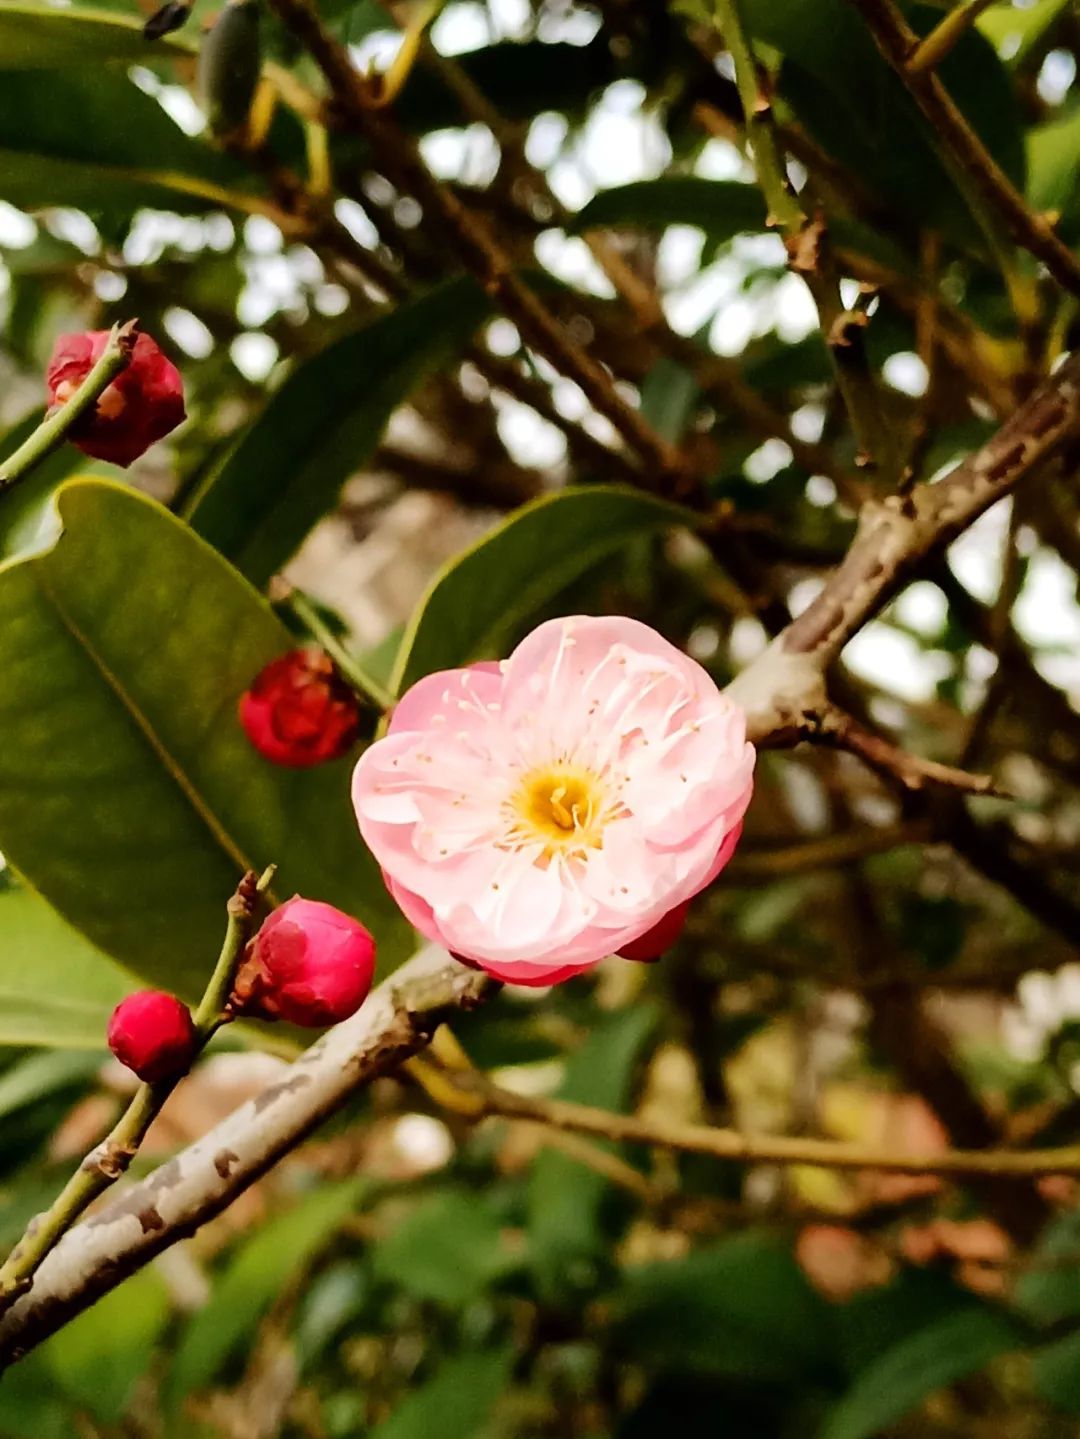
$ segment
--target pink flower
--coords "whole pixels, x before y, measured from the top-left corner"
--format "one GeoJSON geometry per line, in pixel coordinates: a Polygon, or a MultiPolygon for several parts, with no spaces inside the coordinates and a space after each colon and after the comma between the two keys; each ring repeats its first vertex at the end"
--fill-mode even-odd
{"type": "Polygon", "coordinates": [[[152,990],[134,993],[118,1003],[108,1025],[108,1045],[117,1059],[145,1082],[152,1083],[185,1073],[196,1053],[198,1040],[190,1011],[179,999],[165,992],[152,990]]]}
{"type": "Polygon", "coordinates": [[[713,880],[733,853],[752,790],[754,750],[745,740],[744,716],[700,667],[645,625],[626,618],[575,617],[542,623],[504,662],[433,674],[412,687],[394,710],[387,736],[366,750],[354,772],[353,797],[361,833],[383,869],[388,886],[407,918],[424,935],[503,980],[524,985],[551,984],[587,969],[602,958],[631,945],[713,880]]]}
{"type": "Polygon", "coordinates": [[[358,1009],[370,991],[374,974],[376,946],[371,934],[361,923],[330,905],[294,896],[271,913],[251,942],[235,980],[232,1004],[234,1012],[269,1019],[280,1019],[304,1027],[324,1027],[348,1018],[358,1009]]]}
{"type": "MultiPolygon", "coordinates": [[[[68,437],[85,454],[126,467],[185,419],[182,377],[151,336],[139,332],[128,366],[104,391],[91,411],[80,418],[68,437]]],[[[47,388],[50,414],[70,399],[105,349],[109,331],[89,331],[59,335],[47,369],[47,388]]]]}

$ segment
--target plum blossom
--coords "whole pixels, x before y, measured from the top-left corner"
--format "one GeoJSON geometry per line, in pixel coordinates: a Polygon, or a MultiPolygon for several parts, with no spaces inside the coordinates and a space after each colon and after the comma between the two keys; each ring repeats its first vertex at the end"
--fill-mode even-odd
{"type": "Polygon", "coordinates": [[[541,986],[569,978],[626,947],[633,958],[651,958],[663,945],[635,944],[661,924],[658,935],[676,936],[680,917],[662,922],[717,877],[735,848],[751,793],[755,752],[745,738],[745,716],[703,669],[647,626],[631,619],[576,617],[547,621],[532,632],[505,661],[432,674],[411,687],[394,710],[387,734],[363,754],[354,773],[353,798],[361,833],[383,870],[388,887],[409,921],[426,936],[506,982],[541,986]]]}

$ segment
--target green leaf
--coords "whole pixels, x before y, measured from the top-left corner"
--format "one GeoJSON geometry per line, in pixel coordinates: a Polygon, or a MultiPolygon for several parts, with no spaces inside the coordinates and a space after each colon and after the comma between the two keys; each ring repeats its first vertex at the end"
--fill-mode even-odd
{"type": "Polygon", "coordinates": [[[0,2],[0,71],[51,69],[69,67],[80,69],[108,62],[145,64],[167,58],[186,57],[194,53],[195,45],[175,35],[150,44],[144,39],[140,20],[90,8],[65,9],[52,5],[0,2]]]}
{"type": "Polygon", "coordinates": [[[1034,4],[1022,9],[1009,3],[996,5],[983,12],[976,21],[976,27],[992,44],[1005,61],[1012,66],[1020,65],[1040,42],[1048,29],[1070,8],[1071,0],[1037,0],[1034,4]]]}
{"type": "Polygon", "coordinates": [[[503,1243],[500,1225],[479,1196],[452,1189],[424,1199],[387,1237],[381,1240],[375,1251],[375,1273],[419,1296],[451,1305],[461,1306],[517,1264],[503,1243]]]}
{"type": "Polygon", "coordinates": [[[292,372],[270,404],[196,494],[188,513],[191,524],[257,585],[264,585],[297,548],[307,531],[336,504],[343,482],[366,461],[377,445],[393,410],[433,371],[446,363],[466,342],[488,312],[489,303],[472,280],[454,280],[335,343],[292,372]]]}
{"type": "Polygon", "coordinates": [[[1024,1343],[1021,1329],[1005,1315],[989,1308],[972,1306],[936,1322],[891,1347],[863,1370],[844,1398],[831,1410],[820,1439],[868,1439],[912,1410],[934,1392],[982,1368],[992,1360],[1024,1343]]]}
{"type": "MultiPolygon", "coordinates": [[[[42,1053],[36,1053],[17,1061],[0,1074],[0,1119],[45,1097],[89,1081],[101,1067],[101,1056],[78,1051],[49,1051],[42,1053]]],[[[103,1031],[98,1042],[104,1043],[103,1031]]]]}
{"type": "Polygon", "coordinates": [[[641,410],[643,415],[664,438],[674,444],[680,443],[700,394],[700,387],[694,375],[682,365],[665,357],[660,358],[645,377],[641,394],[641,410]]]}
{"type": "Polygon", "coordinates": [[[0,192],[5,200],[24,209],[70,204],[94,214],[104,209],[126,215],[141,206],[190,211],[226,207],[251,208],[251,202],[243,192],[250,186],[250,175],[237,162],[184,133],[153,98],[143,93],[121,72],[91,65],[79,69],[15,70],[4,73],[0,111],[0,192]]]}
{"type": "Polygon", "coordinates": [[[164,1280],[153,1268],[139,1272],[61,1329],[45,1344],[40,1357],[53,1382],[76,1404],[103,1424],[118,1424],[131,1402],[135,1385],[147,1369],[169,1317],[169,1302],[164,1280]]]}
{"type": "Polygon", "coordinates": [[[38,891],[97,946],[138,974],[195,998],[220,947],[225,903],[243,869],[278,862],[277,897],[300,892],[360,914],[384,947],[383,966],[401,957],[407,940],[404,926],[355,830],[347,793],[347,760],[305,771],[272,766],[251,748],[235,717],[238,698],[262,666],[293,644],[288,632],[246,582],[182,523],[144,496],[104,480],[72,480],[57,493],[63,533],[44,551],[0,566],[0,729],[0,849],[38,891]]]}
{"type": "Polygon", "coordinates": [[[446,565],[434,579],[410,621],[395,667],[393,690],[400,694],[423,675],[496,653],[501,641],[523,625],[531,614],[591,566],[635,537],[666,527],[695,524],[694,516],[680,507],[640,492],[599,485],[568,489],[529,503],[482,540],[446,565]]]}
{"type": "Polygon", "coordinates": [[[492,1411],[508,1385],[513,1357],[511,1350],[501,1350],[479,1353],[458,1355],[444,1361],[432,1378],[406,1397],[390,1417],[371,1431],[370,1439],[450,1439],[481,1439],[492,1411]]]}
{"type": "MultiPolygon", "coordinates": [[[[59,485],[77,470],[82,474],[95,473],[98,468],[71,445],[64,445],[47,457],[17,484],[0,493],[0,561],[15,557],[28,550],[40,548],[57,529],[57,518],[52,498],[59,485]]],[[[39,410],[31,414],[5,434],[0,442],[0,458],[8,458],[33,432],[44,418],[39,410]]],[[[103,471],[115,470],[102,462],[103,471]]]]}
{"type": "Polygon", "coordinates": [[[358,1205],[365,1184],[361,1178],[334,1184],[324,1184],[292,1209],[271,1219],[235,1251],[223,1274],[216,1280],[210,1301],[186,1324],[168,1380],[169,1400],[174,1406],[190,1393],[212,1382],[232,1353],[253,1330],[278,1294],[294,1275],[303,1271],[358,1205]]]}
{"type": "MultiPolygon", "coordinates": [[[[746,23],[756,38],[778,49],[786,59],[779,76],[779,93],[831,156],[846,166],[909,226],[914,221],[933,222],[965,244],[981,244],[977,228],[935,149],[933,135],[907,91],[877,51],[865,26],[847,0],[745,0],[746,23]]],[[[942,80],[969,122],[1019,189],[1024,189],[1025,162],[1020,112],[1009,76],[990,44],[976,30],[966,33],[939,68],[942,80]]],[[[918,33],[926,33],[940,17],[940,10],[916,4],[906,16],[918,33]]]]}
{"type": "Polygon", "coordinates": [[[693,176],[671,176],[652,180],[635,182],[601,191],[586,204],[574,219],[572,230],[578,232],[592,227],[637,226],[652,229],[661,229],[674,224],[699,227],[714,244],[726,241],[741,233],[765,231],[766,225],[766,205],[757,185],[731,181],[711,180],[693,176]]]}
{"type": "Polygon", "coordinates": [[[1046,1229],[1035,1248],[1032,1267],[1021,1276],[1016,1286],[1015,1297],[1018,1307],[1028,1317],[1042,1324],[1054,1324],[1080,1315],[1080,1279],[1075,1261],[1080,1257],[1080,1209],[1074,1209],[1057,1217],[1046,1229]]]}
{"type": "Polygon", "coordinates": [[[109,1016],[116,1004],[133,986],[132,980],[57,915],[41,898],[23,887],[9,887],[0,894],[0,1044],[101,1050],[109,1016]]]}
{"type": "Polygon", "coordinates": [[[619,1342],[649,1367],[792,1385],[831,1377],[835,1361],[834,1328],[829,1308],[813,1289],[787,1247],[772,1236],[745,1233],[668,1263],[653,1264],[628,1271],[613,1301],[619,1342]]]}
{"type": "Polygon", "coordinates": [[[1027,137],[1029,176],[1028,199],[1033,208],[1040,211],[1056,211],[1061,215],[1060,225],[1061,233],[1073,242],[1080,234],[1080,113],[1079,106],[1069,113],[1046,124],[1030,128],[1027,137]]]}
{"type": "MultiPolygon", "coordinates": [[[[530,1176],[527,1204],[529,1233],[533,1259],[541,1285],[550,1291],[587,1279],[604,1246],[599,1213],[609,1184],[605,1178],[564,1153],[547,1149],[537,1157],[530,1176]]],[[[649,1004],[639,1004],[606,1018],[594,1029],[585,1043],[568,1058],[559,1098],[623,1113],[629,1103],[634,1069],[658,1021],[657,1011],[649,1004]]]]}
{"type": "Polygon", "coordinates": [[[1075,1331],[1036,1352],[1032,1362],[1032,1378],[1034,1391],[1041,1399],[1070,1414],[1080,1414],[1080,1331],[1075,1331]]]}

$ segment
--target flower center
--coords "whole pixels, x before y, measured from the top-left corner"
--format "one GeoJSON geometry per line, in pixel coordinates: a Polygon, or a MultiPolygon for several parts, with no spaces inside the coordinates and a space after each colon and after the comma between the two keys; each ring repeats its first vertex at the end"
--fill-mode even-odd
{"type": "Polygon", "coordinates": [[[507,839],[514,846],[542,842],[547,858],[557,853],[575,852],[603,846],[603,830],[608,819],[613,817],[613,808],[600,778],[588,770],[555,765],[542,767],[526,774],[508,802],[510,828],[507,839]]]}

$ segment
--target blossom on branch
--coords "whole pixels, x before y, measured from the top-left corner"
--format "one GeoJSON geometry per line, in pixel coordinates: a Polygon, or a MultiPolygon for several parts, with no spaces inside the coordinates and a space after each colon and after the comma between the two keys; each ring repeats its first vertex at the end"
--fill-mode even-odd
{"type": "Polygon", "coordinates": [[[359,732],[360,708],[355,694],[338,673],[330,657],[321,650],[312,648],[292,650],[262,669],[240,701],[239,719],[252,745],[269,761],[286,767],[307,767],[339,758],[351,748],[359,732]]]}
{"type": "Polygon", "coordinates": [[[505,661],[432,674],[411,687],[393,712],[387,735],[364,752],[354,772],[353,797],[360,829],[405,917],[424,935],[504,981],[532,986],[555,983],[637,943],[636,958],[654,958],[664,942],[641,941],[716,877],[734,850],[752,790],[754,750],[746,741],[744,716],[701,667],[644,624],[625,618],[572,617],[542,623],[505,661]]]}
{"type": "Polygon", "coordinates": [[[355,1014],[370,991],[374,975],[376,946],[372,935],[361,923],[330,905],[295,896],[272,912],[251,942],[236,978],[230,1007],[234,1013],[274,1020],[278,1019],[305,1027],[322,1027],[337,1023],[355,1014]]]}
{"type": "MultiPolygon", "coordinates": [[[[104,389],[93,409],[79,418],[67,437],[85,454],[126,468],[152,445],[167,435],[186,418],[181,374],[148,334],[138,333],[128,366],[104,389]]],[[[49,413],[68,402],[101,356],[111,335],[109,330],[63,334],[58,337],[46,372],[49,413]]]]}
{"type": "Polygon", "coordinates": [[[164,991],[148,990],[129,995],[117,1005],[110,1020],[107,1037],[109,1047],[116,1058],[145,1082],[153,1083],[182,1074],[188,1069],[197,1050],[197,1037],[190,1009],[174,996],[164,991]]]}

